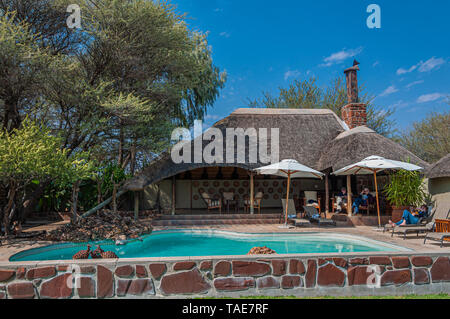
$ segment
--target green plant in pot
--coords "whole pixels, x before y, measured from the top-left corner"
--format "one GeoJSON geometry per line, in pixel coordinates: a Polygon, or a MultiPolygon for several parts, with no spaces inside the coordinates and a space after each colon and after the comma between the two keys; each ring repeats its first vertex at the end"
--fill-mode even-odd
{"type": "Polygon", "coordinates": [[[423,204],[426,196],[426,193],[423,187],[424,179],[420,173],[416,171],[414,172],[403,170],[401,170],[391,174],[391,182],[385,187],[383,192],[386,196],[386,198],[392,206],[393,209],[392,214],[392,219],[395,223],[401,220],[404,210],[408,209],[412,206],[417,207],[423,204]]]}

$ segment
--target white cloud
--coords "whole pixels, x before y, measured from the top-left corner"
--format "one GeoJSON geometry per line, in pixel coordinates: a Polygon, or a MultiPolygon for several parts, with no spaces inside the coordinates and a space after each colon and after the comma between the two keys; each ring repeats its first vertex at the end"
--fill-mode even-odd
{"type": "Polygon", "coordinates": [[[346,50],[346,49],[334,53],[324,59],[325,64],[321,64],[321,66],[330,66],[334,64],[338,64],[343,62],[344,61],[349,58],[352,58],[361,53],[363,49],[362,47],[358,47],[360,48],[346,50]]]}
{"type": "Polygon", "coordinates": [[[395,93],[399,91],[393,84],[392,86],[390,86],[386,89],[380,94],[381,97],[389,95],[395,93]]]}
{"type": "Polygon", "coordinates": [[[437,69],[442,65],[446,63],[445,59],[432,57],[428,60],[424,62],[422,61],[421,61],[417,64],[412,66],[408,69],[400,68],[397,71],[397,75],[399,75],[414,72],[417,68],[418,72],[422,72],[420,73],[429,72],[435,69],[437,69]]]}
{"type": "Polygon", "coordinates": [[[231,36],[228,32],[221,32],[219,35],[223,37],[228,38],[231,36]]]}
{"type": "Polygon", "coordinates": [[[423,103],[435,101],[444,97],[446,95],[439,93],[434,93],[430,94],[422,95],[418,98],[417,103],[423,103]]]}
{"type": "Polygon", "coordinates": [[[287,80],[292,77],[299,77],[301,73],[300,71],[296,70],[288,70],[284,75],[284,79],[287,80]]]}
{"type": "Polygon", "coordinates": [[[446,61],[442,58],[437,58],[433,57],[428,60],[424,62],[421,61],[420,63],[419,72],[427,72],[431,71],[436,68],[438,68],[442,65],[446,63],[446,61]]]}
{"type": "Polygon", "coordinates": [[[381,63],[379,61],[375,61],[372,66],[373,67],[375,67],[379,65],[381,63]]]}
{"type": "Polygon", "coordinates": [[[407,85],[406,84],[406,88],[410,88],[416,85],[424,83],[424,82],[423,80],[420,80],[412,82],[407,85]]]}
{"type": "Polygon", "coordinates": [[[401,68],[397,70],[397,75],[401,75],[403,74],[410,73],[417,69],[417,65],[415,65],[409,68],[410,69],[405,69],[401,68]]]}
{"type": "Polygon", "coordinates": [[[399,109],[407,107],[410,104],[402,100],[400,100],[395,103],[396,104],[391,105],[391,108],[395,109],[399,109]]]}

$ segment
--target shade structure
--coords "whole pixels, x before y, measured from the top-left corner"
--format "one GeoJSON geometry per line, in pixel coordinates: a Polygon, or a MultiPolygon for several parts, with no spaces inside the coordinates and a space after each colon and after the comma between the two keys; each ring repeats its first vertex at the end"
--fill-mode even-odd
{"type": "Polygon", "coordinates": [[[285,226],[287,226],[288,218],[288,208],[290,187],[290,183],[292,178],[316,178],[321,179],[324,175],[324,174],[311,168],[299,163],[295,160],[290,160],[288,159],[271,165],[259,168],[255,170],[258,174],[267,175],[272,175],[284,177],[288,177],[287,190],[287,198],[285,216],[285,226]]]}
{"type": "Polygon", "coordinates": [[[377,180],[377,173],[381,172],[385,170],[399,170],[416,171],[424,169],[419,166],[409,163],[386,159],[380,156],[371,156],[359,162],[347,166],[331,174],[338,175],[364,175],[373,174],[374,176],[376,195],[377,204],[378,222],[381,228],[381,220],[379,202],[379,198],[377,180]]]}

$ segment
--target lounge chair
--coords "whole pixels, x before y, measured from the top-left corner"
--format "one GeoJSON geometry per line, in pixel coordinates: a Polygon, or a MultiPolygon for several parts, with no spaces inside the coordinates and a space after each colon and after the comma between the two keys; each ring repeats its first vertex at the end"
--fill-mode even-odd
{"type": "Polygon", "coordinates": [[[305,217],[313,223],[315,223],[314,222],[319,224],[319,226],[336,226],[336,222],[335,221],[331,219],[313,217],[316,216],[320,216],[318,211],[317,208],[310,206],[303,206],[305,213],[305,217]]]}
{"type": "Polygon", "coordinates": [[[215,200],[210,197],[208,193],[204,192],[202,193],[200,193],[200,194],[202,198],[205,202],[207,206],[208,212],[208,213],[213,209],[219,209],[220,215],[222,212],[222,201],[220,200],[215,200]]]}
{"type": "MultiPolygon", "coordinates": [[[[434,213],[432,215],[432,221],[428,223],[420,225],[415,225],[397,226],[392,228],[392,232],[391,237],[393,237],[395,233],[403,234],[404,241],[407,237],[407,233],[416,233],[418,237],[420,233],[426,233],[434,231],[435,225],[437,219],[448,219],[450,215],[450,203],[445,203],[434,209],[434,213]]],[[[424,221],[421,222],[424,223],[424,221]]]]}
{"type": "Polygon", "coordinates": [[[445,240],[446,239],[450,238],[450,234],[449,232],[443,233],[432,232],[428,232],[425,237],[424,242],[425,245],[426,243],[426,241],[429,240],[439,241],[441,243],[440,247],[442,248],[445,240]]]}
{"type": "MultiPolygon", "coordinates": [[[[297,214],[294,201],[293,199],[289,199],[288,212],[288,217],[291,216],[295,216],[295,218],[288,218],[292,221],[293,221],[295,226],[297,227],[306,226],[310,226],[311,224],[310,220],[305,219],[297,218],[297,214]]],[[[283,213],[282,215],[284,220],[284,218],[286,210],[286,199],[282,199],[283,213]]]]}

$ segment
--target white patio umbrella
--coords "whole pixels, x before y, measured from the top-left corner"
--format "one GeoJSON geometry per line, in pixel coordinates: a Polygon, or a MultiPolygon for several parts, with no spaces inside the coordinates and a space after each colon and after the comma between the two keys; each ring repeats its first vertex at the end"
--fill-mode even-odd
{"type": "Polygon", "coordinates": [[[331,173],[338,176],[341,175],[364,175],[373,174],[375,183],[376,194],[377,208],[379,227],[381,227],[381,222],[379,202],[379,198],[377,180],[377,173],[381,172],[388,169],[397,170],[417,171],[423,169],[422,167],[409,163],[387,159],[380,156],[370,156],[360,162],[353,164],[347,166],[339,170],[331,173]]]}
{"type": "Polygon", "coordinates": [[[285,218],[285,227],[287,227],[289,198],[290,186],[291,178],[317,178],[321,179],[324,174],[311,168],[306,166],[299,163],[295,160],[284,160],[278,163],[256,169],[259,174],[266,175],[274,175],[288,178],[287,187],[287,196],[285,218]]]}

